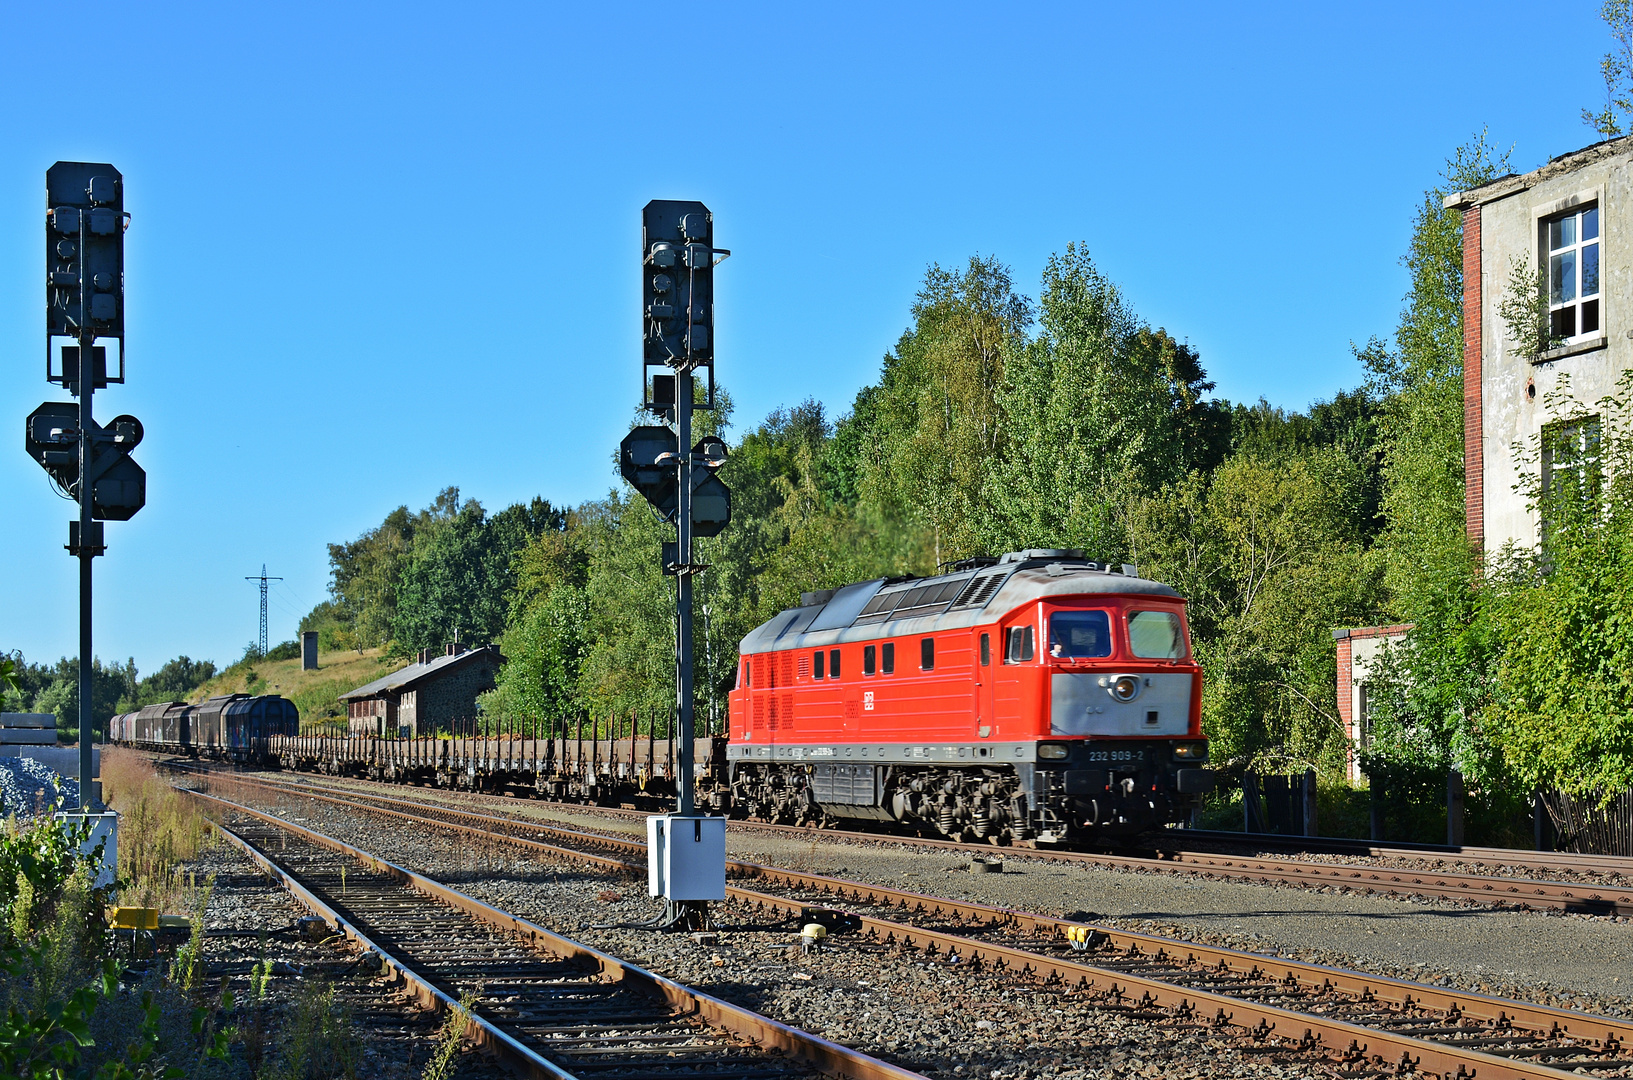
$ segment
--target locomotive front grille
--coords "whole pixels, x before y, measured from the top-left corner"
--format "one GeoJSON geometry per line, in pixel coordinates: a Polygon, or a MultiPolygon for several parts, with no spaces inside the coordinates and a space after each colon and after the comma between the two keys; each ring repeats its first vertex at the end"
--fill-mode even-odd
{"type": "Polygon", "coordinates": [[[1163,672],[1112,676],[1103,671],[1087,672],[1055,672],[1050,677],[1051,733],[1058,736],[1096,735],[1109,736],[1181,736],[1189,734],[1193,676],[1189,673],[1163,672]]]}

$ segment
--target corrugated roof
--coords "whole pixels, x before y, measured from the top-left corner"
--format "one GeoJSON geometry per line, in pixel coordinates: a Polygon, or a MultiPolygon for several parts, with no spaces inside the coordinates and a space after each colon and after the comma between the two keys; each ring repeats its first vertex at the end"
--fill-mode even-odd
{"type": "Polygon", "coordinates": [[[414,684],[435,675],[443,673],[478,656],[489,655],[494,662],[503,663],[503,657],[499,654],[497,646],[491,645],[465,651],[453,656],[441,655],[426,663],[415,663],[339,696],[337,700],[346,701],[373,697],[383,692],[398,692],[408,689],[414,684]]]}

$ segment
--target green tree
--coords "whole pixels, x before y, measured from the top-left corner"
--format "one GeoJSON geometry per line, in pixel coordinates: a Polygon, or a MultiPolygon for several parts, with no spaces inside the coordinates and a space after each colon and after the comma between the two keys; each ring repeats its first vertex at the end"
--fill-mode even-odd
{"type": "Polygon", "coordinates": [[[1210,427],[1201,395],[1210,388],[1195,353],[1163,331],[1142,327],[1114,285],[1096,268],[1086,249],[1074,244],[1051,259],[1044,273],[1038,337],[1012,348],[995,401],[1002,420],[1002,452],[995,456],[982,491],[985,551],[1041,546],[1081,547],[1101,558],[1116,560],[1127,550],[1121,513],[1129,500],[1179,479],[1196,453],[1212,457],[1206,446],[1187,443],[1210,427]]]}
{"type": "Polygon", "coordinates": [[[1605,91],[1605,105],[1597,111],[1583,109],[1582,121],[1606,138],[1621,136],[1627,129],[1628,119],[1633,113],[1633,4],[1628,0],[1604,0],[1600,10],[1601,17],[1610,30],[1614,44],[1612,50],[1604,54],[1600,62],[1600,71],[1605,91]]]}
{"type": "MultiPolygon", "coordinates": [[[[33,699],[31,711],[56,714],[58,737],[67,741],[77,741],[79,730],[79,660],[64,658],[54,666],[52,681],[33,699]]],[[[94,737],[100,739],[106,730],[107,721],[114,715],[121,702],[134,698],[138,672],[132,659],[121,665],[115,664],[105,665],[97,658],[92,659],[92,716],[94,737]]]]}
{"type": "Polygon", "coordinates": [[[1236,455],[1207,479],[1197,473],[1137,502],[1130,516],[1131,534],[1144,574],[1169,583],[1188,597],[1193,639],[1205,673],[1204,723],[1220,761],[1275,770],[1313,765],[1337,772],[1344,761],[1344,737],[1330,701],[1335,662],[1329,628],[1369,621],[1381,604],[1382,588],[1378,562],[1364,550],[1355,510],[1363,480],[1361,469],[1334,447],[1291,450],[1278,456],[1236,455]]]}
{"type": "Polygon", "coordinates": [[[577,512],[567,513],[562,530],[548,530],[535,538],[516,558],[516,585],[511,596],[511,613],[502,648],[507,661],[499,673],[496,690],[483,701],[484,713],[512,720],[544,721],[579,715],[587,710],[579,692],[582,666],[591,646],[591,615],[585,590],[590,562],[577,512]]]}
{"type": "Polygon", "coordinates": [[[1521,791],[1553,787],[1608,794],[1633,787],[1633,421],[1633,371],[1624,375],[1616,392],[1591,409],[1571,396],[1568,383],[1545,402],[1556,421],[1528,446],[1524,489],[1531,507],[1546,525],[1543,544],[1533,551],[1507,550],[1489,579],[1483,600],[1496,652],[1493,695],[1480,717],[1521,791]]]}
{"type": "Polygon", "coordinates": [[[1009,270],[995,259],[972,257],[962,272],[931,266],[911,310],[914,323],[884,360],[874,422],[867,428],[872,444],[863,448],[863,494],[887,515],[918,518],[931,532],[935,560],[977,553],[984,546],[979,523],[985,515],[983,491],[991,464],[999,459],[1002,440],[1000,413],[996,399],[1007,357],[1023,344],[1032,315],[1030,302],[1014,290],[1009,270]]]}
{"type": "Polygon", "coordinates": [[[1477,591],[1482,555],[1470,547],[1465,522],[1463,409],[1462,212],[1443,206],[1446,193],[1475,187],[1507,171],[1509,161],[1481,133],[1449,159],[1441,184],[1426,192],[1417,209],[1405,263],[1412,282],[1395,336],[1395,351],[1376,340],[1357,353],[1369,372],[1369,389],[1383,403],[1379,423],[1384,448],[1382,510],[1385,524],[1378,541],[1395,620],[1415,624],[1397,658],[1370,679],[1376,753],[1443,767],[1455,763],[1480,783],[1493,758],[1474,721],[1490,689],[1489,629],[1480,614],[1477,591]]]}

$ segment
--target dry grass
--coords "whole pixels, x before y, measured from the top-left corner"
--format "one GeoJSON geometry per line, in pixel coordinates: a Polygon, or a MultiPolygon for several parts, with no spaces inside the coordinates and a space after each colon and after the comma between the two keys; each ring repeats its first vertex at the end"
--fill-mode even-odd
{"type": "Polygon", "coordinates": [[[181,866],[192,860],[209,836],[208,825],[198,806],[159,777],[149,759],[135,752],[109,746],[103,750],[101,775],[105,802],[120,814],[118,860],[120,878],[130,883],[121,895],[121,903],[132,906],[159,907],[167,911],[185,911],[190,907],[196,890],[181,866]]]}
{"type": "Polygon", "coordinates": [[[294,701],[303,719],[317,720],[325,716],[343,716],[337,696],[406,664],[405,660],[384,658],[379,649],[369,649],[360,654],[354,651],[332,651],[319,653],[319,668],[315,671],[302,671],[300,659],[273,661],[253,661],[246,665],[236,665],[200,686],[190,698],[196,702],[213,695],[233,693],[276,693],[294,701]]]}

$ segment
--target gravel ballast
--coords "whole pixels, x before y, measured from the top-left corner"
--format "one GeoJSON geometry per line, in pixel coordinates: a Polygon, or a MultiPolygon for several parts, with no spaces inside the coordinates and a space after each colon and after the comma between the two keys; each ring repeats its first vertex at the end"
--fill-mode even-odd
{"type": "MultiPolygon", "coordinates": [[[[383,1080],[413,1080],[420,1077],[435,1048],[441,1017],[420,1009],[388,978],[373,976],[359,969],[357,948],[341,937],[311,942],[297,932],[297,920],[309,914],[286,890],[267,879],[247,857],[224,841],[201,849],[189,867],[200,887],[214,879],[206,914],[203,985],[216,986],[224,979],[240,1006],[234,1021],[240,1032],[233,1051],[248,1077],[253,1066],[249,1042],[260,1046],[261,1075],[279,1075],[279,1055],[290,1047],[292,1015],[300,998],[318,986],[334,986],[338,1008],[348,1016],[346,1044],[355,1057],[355,1075],[383,1080]],[[270,960],[274,965],[266,999],[259,1003],[250,985],[252,964],[270,960]]],[[[486,1060],[484,1055],[468,1051],[461,1055],[456,1076],[473,1080],[497,1080],[511,1075],[486,1060]]]]}
{"type": "Polygon", "coordinates": [[[608,926],[650,919],[656,910],[640,875],[597,871],[434,830],[416,833],[403,825],[316,804],[251,798],[240,791],[241,800],[441,880],[477,898],[664,975],[785,1022],[932,1076],[993,1079],[1153,1076],[1182,1078],[1328,1076],[1332,1069],[1292,1054],[1243,1051],[1239,1029],[1210,1030],[1206,1024],[1157,1023],[1097,1007],[1083,994],[1020,984],[1009,977],[926,961],[920,954],[837,935],[814,954],[801,951],[796,924],[772,922],[729,904],[714,905],[721,926],[712,945],[688,936],[608,926]]]}
{"type": "Polygon", "coordinates": [[[49,814],[59,805],[78,806],[78,781],[61,776],[54,770],[30,757],[0,757],[0,806],[4,808],[2,816],[15,816],[26,820],[42,814],[49,814]]]}
{"type": "MultiPolygon", "coordinates": [[[[1088,914],[1118,927],[1608,1015],[1633,1016],[1633,919],[1477,906],[1448,900],[1375,896],[1336,888],[1212,880],[1182,873],[1130,871],[1026,857],[1025,851],[992,849],[1004,857],[1004,873],[969,874],[968,858],[950,852],[813,831],[805,837],[734,825],[728,831],[728,851],[734,858],[948,897],[1055,915],[1088,914]]],[[[503,802],[408,788],[411,798],[634,837],[645,832],[642,820],[519,800],[503,802]]],[[[394,795],[405,790],[355,783],[355,790],[394,795]]]]}

